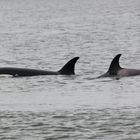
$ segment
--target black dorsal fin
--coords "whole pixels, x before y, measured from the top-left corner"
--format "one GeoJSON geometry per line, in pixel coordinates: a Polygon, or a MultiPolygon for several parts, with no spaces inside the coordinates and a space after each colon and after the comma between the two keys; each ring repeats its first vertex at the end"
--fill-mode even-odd
{"type": "Polygon", "coordinates": [[[75,74],[74,70],[75,68],[75,64],[79,58],[80,57],[75,57],[72,59],[63,66],[58,72],[63,75],[63,74],[66,75],[70,75],[75,74]]]}
{"type": "Polygon", "coordinates": [[[112,61],[108,70],[108,73],[111,75],[117,75],[118,70],[122,69],[119,64],[119,59],[121,55],[122,54],[119,54],[115,56],[112,61]]]}

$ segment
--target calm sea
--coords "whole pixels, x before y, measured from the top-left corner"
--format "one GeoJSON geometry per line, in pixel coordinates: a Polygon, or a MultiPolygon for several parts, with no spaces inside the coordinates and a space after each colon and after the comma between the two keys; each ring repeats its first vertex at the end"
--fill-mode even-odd
{"type": "Polygon", "coordinates": [[[93,79],[97,76],[106,72],[113,57],[119,53],[123,53],[120,61],[121,67],[134,68],[140,68],[140,0],[0,0],[0,67],[19,67],[52,70],[57,71],[69,60],[78,55],[80,58],[76,64],[76,76],[42,76],[15,78],[8,76],[0,76],[0,140],[90,140],[140,140],[140,77],[130,77],[117,80],[108,78],[104,79],[93,79]]]}

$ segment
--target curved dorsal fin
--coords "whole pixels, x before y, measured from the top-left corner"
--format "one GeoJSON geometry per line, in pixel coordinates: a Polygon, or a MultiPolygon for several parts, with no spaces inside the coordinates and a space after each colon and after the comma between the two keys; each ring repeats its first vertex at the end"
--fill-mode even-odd
{"type": "Polygon", "coordinates": [[[119,64],[119,59],[121,55],[122,54],[119,54],[115,56],[112,61],[108,70],[108,73],[111,75],[116,75],[118,71],[118,70],[122,69],[119,64]]]}
{"type": "Polygon", "coordinates": [[[75,64],[79,58],[80,57],[74,57],[74,58],[67,62],[58,72],[63,75],[63,74],[66,75],[70,75],[75,74],[74,70],[75,68],[75,64]]]}

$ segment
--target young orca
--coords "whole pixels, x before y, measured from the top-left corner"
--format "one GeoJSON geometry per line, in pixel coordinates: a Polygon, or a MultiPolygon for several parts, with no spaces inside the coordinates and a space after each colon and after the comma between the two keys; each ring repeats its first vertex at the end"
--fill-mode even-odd
{"type": "Polygon", "coordinates": [[[137,69],[128,69],[120,67],[119,61],[121,54],[117,54],[119,55],[116,55],[112,61],[108,70],[106,73],[98,77],[98,78],[107,77],[115,77],[116,76],[118,78],[128,76],[133,76],[140,75],[140,68],[139,70],[137,69]]]}
{"type": "Polygon", "coordinates": [[[22,76],[30,76],[45,75],[73,75],[75,74],[74,70],[75,68],[75,64],[79,58],[80,57],[75,57],[68,62],[58,71],[50,71],[42,70],[32,69],[20,68],[8,67],[4,67],[0,68],[0,74],[4,74],[11,75],[15,77],[22,76]]]}

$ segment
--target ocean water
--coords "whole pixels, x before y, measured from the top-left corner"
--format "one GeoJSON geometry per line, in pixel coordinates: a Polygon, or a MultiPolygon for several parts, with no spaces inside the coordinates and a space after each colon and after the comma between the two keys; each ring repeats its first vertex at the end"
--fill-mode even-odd
{"type": "Polygon", "coordinates": [[[0,67],[18,67],[44,69],[58,71],[67,61],[76,56],[80,57],[76,64],[75,73],[77,74],[73,76],[40,76],[16,78],[0,75],[0,140],[62,140],[113,140],[140,140],[140,76],[122,78],[118,80],[108,78],[102,79],[93,79],[106,72],[112,59],[116,54],[121,53],[120,63],[122,67],[131,68],[140,68],[140,4],[140,0],[50,0],[0,0],[0,67]]]}

